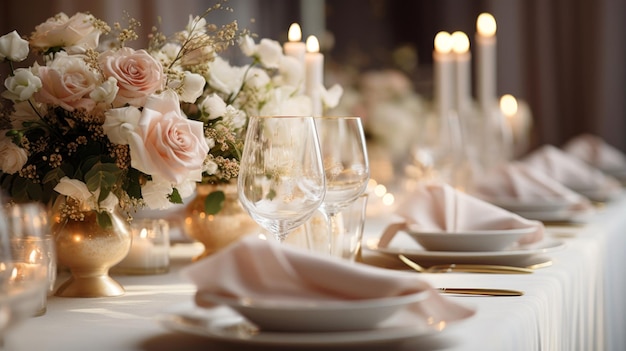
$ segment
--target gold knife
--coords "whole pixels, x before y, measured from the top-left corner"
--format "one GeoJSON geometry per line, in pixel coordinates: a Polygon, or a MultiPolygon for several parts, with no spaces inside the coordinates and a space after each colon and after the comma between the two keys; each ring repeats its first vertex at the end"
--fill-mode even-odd
{"type": "Polygon", "coordinates": [[[473,295],[490,296],[521,296],[525,294],[521,291],[505,289],[479,288],[438,288],[437,290],[442,293],[451,294],[473,295]]]}

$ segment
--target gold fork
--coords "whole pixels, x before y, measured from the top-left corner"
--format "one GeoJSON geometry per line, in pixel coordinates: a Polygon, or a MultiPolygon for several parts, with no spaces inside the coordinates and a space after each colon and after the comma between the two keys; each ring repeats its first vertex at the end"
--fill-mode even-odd
{"type": "Polygon", "coordinates": [[[437,265],[426,268],[421,266],[403,255],[398,255],[399,259],[408,266],[417,271],[423,273],[438,273],[455,272],[478,273],[505,274],[531,274],[535,269],[548,266],[552,264],[552,262],[548,261],[525,267],[521,267],[497,265],[475,264],[453,264],[437,265]]]}

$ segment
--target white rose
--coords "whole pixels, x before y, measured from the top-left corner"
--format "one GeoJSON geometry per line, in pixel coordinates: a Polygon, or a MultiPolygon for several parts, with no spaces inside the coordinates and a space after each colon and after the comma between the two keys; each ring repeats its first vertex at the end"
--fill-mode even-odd
{"type": "Polygon", "coordinates": [[[260,61],[265,67],[272,68],[278,68],[281,60],[283,56],[283,49],[279,42],[274,40],[263,38],[260,42],[256,49],[256,55],[260,61]]]}
{"type": "Polygon", "coordinates": [[[293,57],[289,56],[284,56],[280,63],[278,70],[278,74],[273,79],[276,86],[288,85],[296,87],[300,87],[304,80],[304,72],[303,67],[297,59],[293,57]]]}
{"type": "Polygon", "coordinates": [[[88,189],[86,184],[79,180],[75,179],[71,179],[66,176],[61,178],[58,184],[54,188],[55,191],[62,195],[70,197],[78,201],[82,205],[88,207],[92,209],[90,205],[90,199],[94,196],[88,189]]]}
{"type": "Polygon", "coordinates": [[[138,132],[139,119],[141,118],[141,112],[138,108],[131,106],[127,107],[111,109],[105,112],[105,120],[103,127],[104,132],[111,142],[118,144],[129,144],[132,135],[138,132]]]}
{"type": "Polygon", "coordinates": [[[173,204],[169,201],[168,196],[172,193],[173,189],[170,183],[162,180],[160,181],[148,181],[142,188],[142,197],[148,208],[156,210],[161,209],[165,209],[173,204]]]}
{"type": "Polygon", "coordinates": [[[117,81],[114,77],[109,77],[106,81],[92,91],[89,96],[97,103],[102,102],[100,103],[110,104],[113,102],[119,89],[117,85],[117,81]]]}
{"type": "Polygon", "coordinates": [[[246,35],[239,40],[239,46],[243,54],[247,56],[253,56],[256,52],[256,45],[252,37],[246,35]]]}
{"type": "Polygon", "coordinates": [[[196,187],[197,183],[198,182],[189,180],[183,182],[176,185],[176,189],[177,189],[180,196],[184,199],[189,197],[194,194],[196,187]]]}
{"type": "Polygon", "coordinates": [[[224,118],[225,123],[232,126],[236,129],[242,128],[246,124],[247,118],[245,112],[237,109],[231,105],[227,105],[226,112],[224,118]]]}
{"type": "Polygon", "coordinates": [[[18,33],[15,30],[1,37],[0,38],[0,61],[6,59],[15,62],[20,62],[26,59],[28,55],[29,51],[29,46],[28,42],[20,37],[18,33]]]}
{"type": "Polygon", "coordinates": [[[4,173],[13,174],[19,171],[26,163],[28,159],[28,155],[26,150],[13,143],[11,139],[5,136],[6,130],[4,131],[0,131],[0,168],[4,173]]]}
{"type": "Polygon", "coordinates": [[[269,84],[271,80],[266,71],[259,68],[255,67],[251,68],[246,77],[246,86],[255,89],[261,89],[265,87],[269,84]]]}
{"type": "Polygon", "coordinates": [[[168,60],[169,61],[174,60],[177,56],[181,49],[181,46],[178,44],[172,43],[168,43],[164,45],[163,46],[160,51],[168,60]]]}
{"type": "Polygon", "coordinates": [[[310,99],[307,95],[295,95],[293,94],[295,87],[283,86],[273,89],[268,96],[268,99],[259,112],[260,115],[287,115],[304,116],[309,115],[312,113],[310,99]]]}
{"type": "Polygon", "coordinates": [[[343,89],[340,85],[336,84],[331,87],[331,88],[327,90],[324,88],[320,89],[321,93],[321,98],[326,108],[333,108],[338,105],[340,100],[343,93],[343,89]]]}
{"type": "Polygon", "coordinates": [[[224,116],[226,112],[226,104],[221,97],[214,93],[205,98],[201,103],[199,107],[203,115],[207,115],[210,120],[213,119],[224,116]]]}
{"type": "Polygon", "coordinates": [[[180,100],[184,102],[193,103],[202,95],[206,81],[203,76],[198,74],[185,71],[184,73],[184,77],[182,82],[175,82],[172,84],[176,85],[172,88],[176,88],[182,84],[182,91],[180,94],[180,100]]]}
{"type": "Polygon", "coordinates": [[[218,169],[218,167],[217,163],[212,160],[207,160],[207,162],[205,162],[204,169],[203,169],[208,175],[212,175],[216,173],[218,169]]]}
{"type": "Polygon", "coordinates": [[[2,94],[2,96],[13,101],[25,101],[31,98],[33,94],[39,90],[42,86],[41,79],[33,74],[30,69],[23,68],[19,68],[15,70],[13,75],[6,78],[4,84],[7,89],[2,94]]]}
{"type": "Polygon", "coordinates": [[[217,90],[229,95],[238,91],[242,85],[245,73],[248,67],[249,66],[237,67],[233,67],[225,60],[218,56],[213,61],[208,64],[210,70],[208,83],[212,87],[217,90]]]}

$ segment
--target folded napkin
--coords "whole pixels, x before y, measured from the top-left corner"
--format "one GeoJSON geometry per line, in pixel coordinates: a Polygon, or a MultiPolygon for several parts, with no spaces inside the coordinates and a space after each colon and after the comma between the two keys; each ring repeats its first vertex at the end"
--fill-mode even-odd
{"type": "Polygon", "coordinates": [[[212,303],[201,299],[199,292],[207,292],[228,297],[236,297],[285,302],[338,301],[372,299],[405,295],[430,290],[429,296],[412,309],[425,317],[437,320],[452,320],[473,314],[472,310],[452,302],[441,296],[427,283],[414,274],[390,270],[320,255],[286,245],[249,236],[215,254],[193,264],[185,268],[181,273],[197,285],[196,303],[201,306],[210,307],[212,303]]]}
{"type": "Polygon", "coordinates": [[[568,204],[568,209],[578,211],[589,211],[593,209],[592,203],[585,197],[573,191],[546,174],[531,167],[531,166],[521,162],[513,162],[498,167],[483,176],[475,183],[472,194],[487,201],[510,200],[516,200],[522,202],[558,201],[562,201],[568,204]]]}
{"type": "Polygon", "coordinates": [[[406,229],[410,226],[425,231],[443,231],[454,232],[516,229],[532,227],[534,231],[524,236],[519,240],[519,244],[527,244],[539,241],[543,238],[544,226],[541,222],[527,219],[475,197],[457,190],[447,184],[431,183],[420,185],[399,204],[397,213],[405,221],[390,225],[379,240],[379,247],[386,247],[398,231],[406,229]]]}
{"type": "Polygon", "coordinates": [[[537,171],[541,171],[572,190],[579,192],[584,191],[586,192],[591,191],[607,193],[613,191],[621,191],[621,184],[614,178],[606,175],[600,170],[569,154],[562,150],[551,145],[544,145],[525,157],[522,161],[537,171]]]}
{"type": "Polygon", "coordinates": [[[619,150],[605,142],[602,138],[589,134],[582,134],[568,141],[563,147],[564,151],[603,171],[619,171],[626,170],[626,155],[619,150]]]}

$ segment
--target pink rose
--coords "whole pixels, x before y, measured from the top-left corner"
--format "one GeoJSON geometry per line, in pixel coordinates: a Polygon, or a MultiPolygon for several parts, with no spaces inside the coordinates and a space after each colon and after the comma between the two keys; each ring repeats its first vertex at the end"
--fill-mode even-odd
{"type": "Polygon", "coordinates": [[[204,136],[203,122],[190,120],[182,114],[177,94],[169,89],[158,95],[153,95],[147,100],[138,123],[138,130],[129,137],[132,167],[152,176],[155,181],[165,180],[175,185],[189,180],[200,181],[201,177],[203,162],[207,155],[209,149],[204,136]]]}
{"type": "Polygon", "coordinates": [[[114,51],[107,51],[100,56],[100,64],[106,78],[112,77],[116,79],[119,90],[113,104],[116,108],[128,104],[139,107],[144,105],[148,96],[163,88],[165,81],[162,65],[144,50],[136,50],[129,48],[124,48],[114,51]]]}
{"type": "Polygon", "coordinates": [[[98,86],[98,77],[85,62],[83,59],[77,56],[70,56],[61,52],[56,54],[55,59],[46,66],[39,67],[38,74],[42,84],[41,88],[34,96],[40,102],[59,106],[69,111],[80,108],[90,111],[94,108],[95,103],[89,96],[92,91],[98,86]]]}
{"type": "Polygon", "coordinates": [[[94,27],[94,16],[79,12],[69,18],[65,13],[60,13],[37,26],[31,36],[29,41],[31,46],[45,51],[50,48],[54,47],[75,48],[69,52],[83,52],[87,49],[93,49],[97,48],[99,42],[100,30],[94,27]]]}

